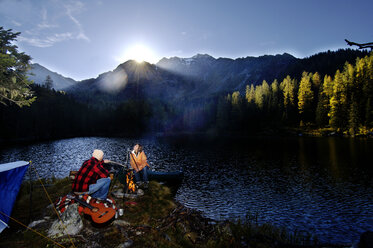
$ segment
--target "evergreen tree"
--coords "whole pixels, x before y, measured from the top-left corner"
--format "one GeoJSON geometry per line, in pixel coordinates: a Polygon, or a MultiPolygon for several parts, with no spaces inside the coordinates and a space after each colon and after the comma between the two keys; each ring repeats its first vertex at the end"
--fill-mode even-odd
{"type": "Polygon", "coordinates": [[[301,81],[300,82],[298,93],[298,107],[299,113],[305,115],[305,113],[307,113],[311,112],[311,106],[313,98],[313,92],[311,88],[311,76],[307,72],[303,72],[301,81]]]}
{"type": "Polygon", "coordinates": [[[232,98],[231,94],[228,94],[226,97],[226,101],[230,103],[232,102],[232,98]]]}
{"type": "Polygon", "coordinates": [[[232,129],[233,127],[235,131],[241,130],[242,128],[243,112],[242,99],[239,91],[236,91],[232,93],[231,102],[232,106],[231,113],[232,121],[231,119],[232,125],[232,129]]]}
{"type": "Polygon", "coordinates": [[[350,106],[349,113],[349,131],[350,135],[355,136],[358,130],[359,125],[358,108],[357,102],[354,99],[354,97],[352,97],[352,102],[350,106]]]}
{"type": "Polygon", "coordinates": [[[268,84],[266,80],[263,80],[262,85],[263,102],[263,106],[265,106],[265,110],[268,111],[269,105],[269,101],[271,93],[269,84],[268,84]]]}
{"type": "Polygon", "coordinates": [[[321,84],[321,80],[320,76],[318,72],[315,72],[312,76],[312,86],[315,93],[316,91],[316,90],[320,88],[321,84]]]}
{"type": "Polygon", "coordinates": [[[45,87],[48,89],[52,89],[53,85],[53,81],[51,77],[49,76],[51,75],[47,75],[45,80],[44,83],[45,87]]]}
{"type": "Polygon", "coordinates": [[[347,94],[347,83],[343,80],[343,76],[341,72],[338,69],[337,71],[334,78],[333,87],[333,94],[331,98],[330,99],[330,112],[329,110],[330,124],[331,126],[336,129],[343,130],[346,128],[347,124],[348,116],[347,117],[348,104],[347,99],[348,101],[347,94]]]}
{"type": "Polygon", "coordinates": [[[371,97],[369,97],[367,101],[365,112],[365,123],[364,123],[368,128],[372,128],[373,126],[373,113],[372,109],[373,110],[372,106],[371,97]]]}
{"type": "Polygon", "coordinates": [[[232,93],[231,102],[232,102],[232,106],[237,107],[239,106],[241,100],[240,93],[239,91],[236,91],[232,93]]]}
{"type": "Polygon", "coordinates": [[[323,91],[322,91],[325,96],[329,99],[333,94],[333,80],[330,76],[326,75],[325,74],[323,85],[323,91]]]}
{"type": "Polygon", "coordinates": [[[257,107],[261,110],[263,110],[264,104],[264,100],[263,89],[262,85],[257,85],[255,88],[255,94],[254,101],[257,107]]]}
{"type": "MultiPolygon", "coordinates": [[[[314,97],[312,102],[312,106],[311,106],[313,114],[312,114],[314,118],[316,117],[316,111],[319,100],[320,93],[320,89],[322,85],[321,80],[320,74],[317,72],[313,73],[310,73],[311,77],[311,88],[314,94],[314,97]]],[[[316,120],[314,119],[311,121],[315,121],[316,120]]]]}
{"type": "Polygon", "coordinates": [[[325,75],[323,83],[320,87],[318,101],[316,111],[316,122],[320,127],[328,124],[329,120],[328,115],[330,106],[329,105],[330,98],[333,92],[333,81],[331,77],[327,75],[325,75]]]}
{"type": "Polygon", "coordinates": [[[288,119],[292,108],[294,107],[295,99],[295,92],[296,84],[295,80],[291,79],[291,78],[289,75],[285,78],[284,78],[280,85],[280,89],[282,89],[283,95],[284,115],[283,119],[288,119]]]}
{"type": "Polygon", "coordinates": [[[271,86],[270,107],[271,111],[278,110],[280,109],[279,103],[280,105],[280,92],[279,85],[277,79],[276,79],[272,82],[271,86]]]}
{"type": "Polygon", "coordinates": [[[282,81],[281,85],[280,85],[283,92],[284,98],[284,104],[285,108],[289,107],[290,106],[294,106],[295,98],[295,93],[294,95],[295,88],[295,84],[294,80],[291,79],[290,76],[288,76],[282,81]]]}
{"type": "Polygon", "coordinates": [[[367,57],[367,74],[368,72],[367,82],[363,90],[366,95],[366,99],[365,121],[365,125],[370,128],[373,128],[373,100],[372,102],[373,94],[373,52],[371,52],[369,57],[367,57]]]}
{"type": "Polygon", "coordinates": [[[373,52],[372,54],[361,59],[358,59],[355,67],[356,73],[356,82],[359,86],[361,98],[358,108],[359,108],[359,112],[362,117],[362,123],[368,127],[371,120],[370,110],[372,109],[370,98],[373,96],[373,52]]]}
{"type": "Polygon", "coordinates": [[[28,80],[26,74],[30,67],[30,63],[31,57],[22,52],[19,52],[17,47],[14,42],[20,33],[15,33],[10,29],[5,31],[3,27],[0,27],[0,103],[6,105],[9,103],[13,103],[21,107],[24,106],[29,106],[35,99],[30,88],[31,81],[28,80]]]}
{"type": "Polygon", "coordinates": [[[248,103],[250,103],[254,101],[255,95],[255,91],[254,86],[252,83],[249,87],[249,85],[246,86],[246,99],[248,103]]]}

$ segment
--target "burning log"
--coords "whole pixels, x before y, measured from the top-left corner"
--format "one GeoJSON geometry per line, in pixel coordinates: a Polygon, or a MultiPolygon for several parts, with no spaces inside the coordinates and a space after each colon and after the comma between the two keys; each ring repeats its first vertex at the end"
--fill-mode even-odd
{"type": "Polygon", "coordinates": [[[129,170],[126,174],[126,194],[131,194],[136,193],[136,188],[137,190],[136,184],[135,184],[133,179],[134,175],[132,170],[129,170]]]}

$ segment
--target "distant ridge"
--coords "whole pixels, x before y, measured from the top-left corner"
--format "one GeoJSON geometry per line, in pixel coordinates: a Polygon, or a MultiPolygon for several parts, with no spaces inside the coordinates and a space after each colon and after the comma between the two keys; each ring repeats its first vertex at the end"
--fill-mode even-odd
{"type": "Polygon", "coordinates": [[[322,77],[327,74],[332,76],[337,69],[342,69],[346,61],[353,64],[357,57],[364,57],[368,52],[349,49],[343,49],[336,51],[319,53],[309,57],[301,59],[295,57],[288,53],[255,57],[249,56],[235,59],[227,58],[215,58],[207,54],[197,54],[189,58],[172,57],[168,58],[162,58],[156,65],[145,62],[139,64],[131,59],[119,65],[112,71],[102,73],[98,77],[77,82],[53,72],[38,64],[33,64],[34,81],[42,85],[47,75],[52,77],[55,89],[63,89],[80,101],[92,104],[98,104],[97,98],[99,94],[101,104],[108,104],[112,106],[129,99],[155,99],[163,101],[197,101],[238,91],[245,95],[246,86],[251,84],[255,85],[260,84],[265,80],[270,83],[275,79],[282,81],[288,74],[294,79],[299,79],[303,71],[314,72],[319,72],[322,77]]]}
{"type": "Polygon", "coordinates": [[[29,79],[34,81],[34,83],[40,85],[44,85],[47,76],[49,75],[53,81],[53,86],[51,87],[57,90],[63,90],[68,88],[78,83],[74,80],[70,78],[65,77],[55,72],[53,72],[41,65],[37,63],[33,63],[32,65],[31,63],[31,69],[29,72],[29,79]]]}

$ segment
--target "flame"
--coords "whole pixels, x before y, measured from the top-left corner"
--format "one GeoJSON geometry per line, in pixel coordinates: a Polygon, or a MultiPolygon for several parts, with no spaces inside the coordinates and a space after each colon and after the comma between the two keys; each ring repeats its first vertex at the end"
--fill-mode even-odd
{"type": "Polygon", "coordinates": [[[126,175],[126,181],[127,189],[129,193],[134,193],[136,190],[136,186],[133,180],[133,172],[129,171],[126,175]]]}

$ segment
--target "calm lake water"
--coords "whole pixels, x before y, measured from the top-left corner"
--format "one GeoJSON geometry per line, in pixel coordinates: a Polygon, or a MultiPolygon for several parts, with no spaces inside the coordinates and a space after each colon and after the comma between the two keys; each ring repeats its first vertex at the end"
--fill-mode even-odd
{"type": "Polygon", "coordinates": [[[91,137],[67,139],[1,150],[0,163],[22,160],[32,160],[40,175],[44,177],[66,177],[71,169],[78,170],[84,160],[90,158],[93,149],[99,148],[105,152],[105,158],[122,163],[126,163],[126,150],[132,147],[135,142],[143,143],[149,161],[154,169],[161,171],[184,170],[185,178],[176,195],[176,200],[188,207],[202,211],[205,216],[216,220],[243,219],[248,215],[257,215],[258,223],[270,223],[280,227],[286,227],[288,231],[308,232],[316,235],[321,242],[344,244],[357,242],[361,233],[369,230],[373,231],[373,175],[372,162],[373,140],[362,139],[293,137],[289,138],[254,138],[241,142],[215,142],[192,140],[187,142],[173,139],[167,140],[146,139],[142,140],[91,137]]]}

